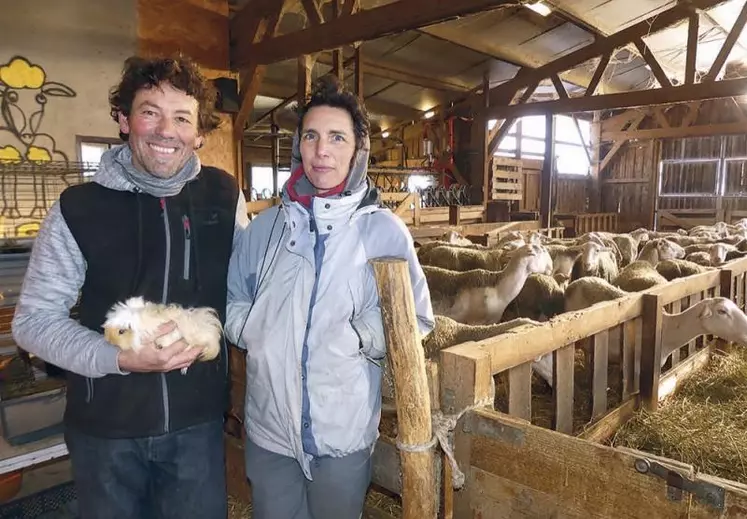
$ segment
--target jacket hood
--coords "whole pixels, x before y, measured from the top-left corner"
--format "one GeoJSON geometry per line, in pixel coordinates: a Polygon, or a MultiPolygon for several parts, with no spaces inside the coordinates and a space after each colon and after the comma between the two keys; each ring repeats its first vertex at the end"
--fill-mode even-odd
{"type": "MultiPolygon", "coordinates": [[[[329,198],[339,198],[352,195],[363,189],[367,190],[358,208],[370,205],[378,205],[380,201],[378,190],[372,184],[367,176],[370,147],[370,138],[365,135],[363,145],[354,155],[350,171],[340,192],[334,194],[329,198]]],[[[298,201],[303,203],[310,198],[316,196],[316,191],[304,172],[300,150],[300,137],[298,131],[294,133],[291,156],[291,175],[283,189],[283,200],[298,201]]]]}
{"type": "Polygon", "coordinates": [[[141,191],[156,197],[173,196],[179,193],[186,183],[194,179],[201,170],[201,162],[195,152],[182,169],[170,178],[160,178],[145,172],[141,171],[134,166],[132,160],[132,153],[128,143],[113,147],[102,155],[99,167],[92,180],[108,188],[121,191],[141,191]]]}

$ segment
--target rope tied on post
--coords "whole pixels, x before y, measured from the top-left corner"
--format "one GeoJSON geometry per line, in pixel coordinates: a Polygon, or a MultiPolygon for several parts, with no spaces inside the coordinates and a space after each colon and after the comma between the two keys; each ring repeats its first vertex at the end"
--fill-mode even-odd
{"type": "Polygon", "coordinates": [[[426,452],[438,445],[440,445],[450,464],[452,469],[452,487],[457,490],[462,488],[465,482],[465,476],[459,467],[454,455],[454,451],[452,435],[459,420],[466,412],[487,406],[492,406],[493,402],[491,398],[487,400],[479,402],[462,410],[458,413],[446,415],[439,410],[432,411],[432,422],[433,436],[430,441],[420,444],[405,444],[398,439],[396,445],[399,450],[406,452],[426,452]]]}

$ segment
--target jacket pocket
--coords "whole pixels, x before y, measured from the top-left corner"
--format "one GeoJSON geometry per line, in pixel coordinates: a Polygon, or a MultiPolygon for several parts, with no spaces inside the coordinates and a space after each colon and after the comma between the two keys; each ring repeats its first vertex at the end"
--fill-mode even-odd
{"type": "Polygon", "coordinates": [[[92,378],[88,377],[86,377],[86,388],[87,386],[86,395],[86,403],[91,403],[93,399],[94,393],[94,382],[92,378]]]}

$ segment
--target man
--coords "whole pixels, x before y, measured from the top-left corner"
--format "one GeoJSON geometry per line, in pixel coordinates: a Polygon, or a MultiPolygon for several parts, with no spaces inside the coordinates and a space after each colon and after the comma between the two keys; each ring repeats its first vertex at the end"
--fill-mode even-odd
{"type": "MultiPolygon", "coordinates": [[[[110,92],[111,113],[126,144],[105,152],[93,182],[67,188],[49,212],[36,239],[13,322],[13,335],[19,347],[67,371],[66,443],[70,452],[82,519],[225,518],[227,513],[222,428],[228,393],[226,346],[215,361],[195,362],[200,348],[185,349],[185,341],[156,346],[157,338],[152,338],[140,352],[122,351],[105,340],[100,329],[112,304],[137,295],[149,301],[213,307],[225,322],[226,277],[234,236],[247,225],[245,202],[233,177],[215,168],[202,166],[195,151],[201,147],[204,137],[218,125],[213,110],[215,94],[193,63],[185,59],[127,59],[120,84],[110,92]],[[77,300],[80,324],[68,316],[77,300]],[[179,369],[189,366],[185,375],[179,369]]],[[[162,327],[163,335],[173,330],[173,325],[162,327]]]]}

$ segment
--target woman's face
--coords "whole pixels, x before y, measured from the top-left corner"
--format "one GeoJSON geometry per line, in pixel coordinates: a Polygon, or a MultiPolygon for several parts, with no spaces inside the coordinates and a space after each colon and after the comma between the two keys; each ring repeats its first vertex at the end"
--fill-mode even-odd
{"type": "Polygon", "coordinates": [[[300,138],[300,151],[304,170],[307,177],[319,194],[323,194],[342,183],[348,175],[353,157],[355,153],[355,138],[352,117],[345,109],[327,106],[317,106],[310,109],[304,117],[300,138]]]}

